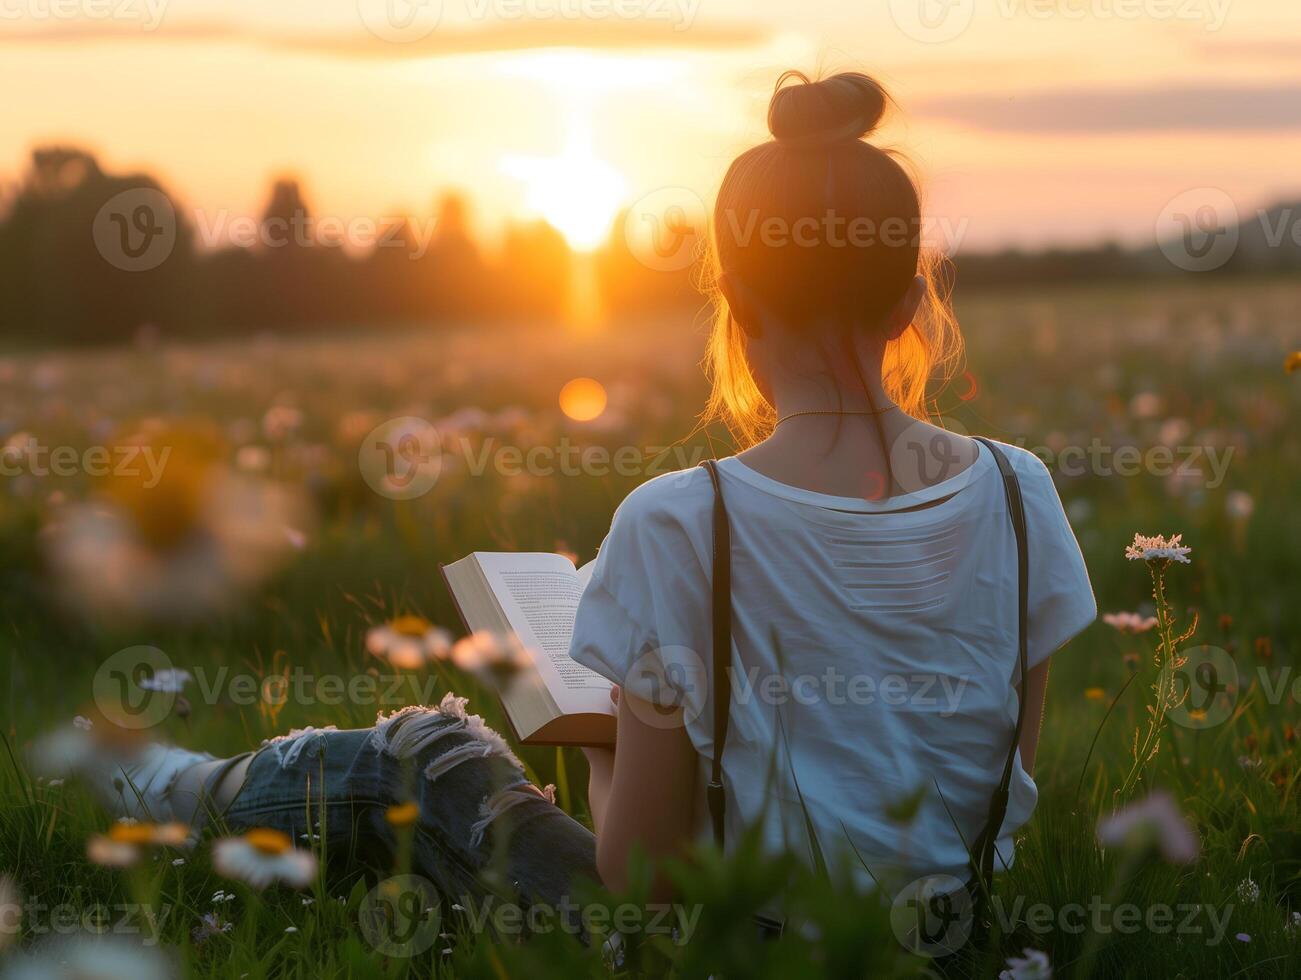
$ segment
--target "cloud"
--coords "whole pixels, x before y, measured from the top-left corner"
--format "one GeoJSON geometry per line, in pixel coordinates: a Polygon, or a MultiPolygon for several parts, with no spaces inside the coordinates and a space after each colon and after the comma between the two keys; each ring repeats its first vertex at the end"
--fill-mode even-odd
{"type": "Polygon", "coordinates": [[[1236,133],[1301,129],[1301,82],[1258,87],[1179,87],[1094,90],[1078,89],[1036,92],[1017,96],[976,95],[923,98],[912,104],[916,114],[945,119],[980,129],[1004,132],[1058,134],[1099,134],[1164,131],[1196,131],[1236,133]]]}
{"type": "Polygon", "coordinates": [[[717,23],[684,25],[667,20],[600,20],[556,19],[543,21],[498,23],[484,28],[441,27],[422,38],[397,44],[363,31],[330,34],[274,33],[230,23],[194,23],[171,25],[153,31],[143,30],[140,23],[113,21],[69,23],[28,28],[0,28],[0,44],[82,45],[91,43],[137,41],[166,44],[177,42],[202,43],[222,42],[247,43],[274,50],[353,60],[394,61],[473,53],[567,47],[605,50],[672,49],[738,49],[761,45],[771,39],[771,33],[763,27],[717,23]]]}

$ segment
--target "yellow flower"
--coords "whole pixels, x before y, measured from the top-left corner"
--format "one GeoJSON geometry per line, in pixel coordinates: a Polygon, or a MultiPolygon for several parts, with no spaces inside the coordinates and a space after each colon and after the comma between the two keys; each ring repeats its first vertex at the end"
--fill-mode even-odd
{"type": "Polygon", "coordinates": [[[389,807],[385,813],[385,819],[391,826],[402,828],[414,824],[419,814],[419,808],[415,802],[407,802],[389,807]]]}
{"type": "Polygon", "coordinates": [[[1084,694],[1086,699],[1096,701],[1104,700],[1106,696],[1105,689],[1098,687],[1092,687],[1085,689],[1084,694]]]}
{"type": "Polygon", "coordinates": [[[1290,352],[1285,359],[1284,365],[1285,371],[1289,374],[1301,369],[1301,350],[1290,352]]]}

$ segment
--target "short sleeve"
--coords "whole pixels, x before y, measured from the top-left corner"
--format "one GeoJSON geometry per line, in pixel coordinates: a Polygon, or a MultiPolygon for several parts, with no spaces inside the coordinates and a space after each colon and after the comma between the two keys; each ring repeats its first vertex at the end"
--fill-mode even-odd
{"type": "Polygon", "coordinates": [[[636,489],[617,509],[577,612],[570,652],[572,658],[646,701],[666,709],[694,704],[703,691],[704,654],[708,643],[710,584],[708,565],[712,488],[703,469],[663,476],[636,489]]]}
{"type": "Polygon", "coordinates": [[[1013,456],[1025,504],[1029,555],[1029,626],[1028,651],[1030,667],[1041,663],[1096,619],[1097,607],[1084,560],[1049,471],[1039,458],[1023,450],[1016,450],[1013,456]]]}

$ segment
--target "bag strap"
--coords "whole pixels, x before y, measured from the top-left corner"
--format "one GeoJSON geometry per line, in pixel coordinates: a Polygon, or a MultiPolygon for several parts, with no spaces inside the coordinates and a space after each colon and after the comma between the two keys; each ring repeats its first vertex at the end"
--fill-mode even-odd
{"type": "Polygon", "coordinates": [[[994,442],[982,437],[975,437],[993,456],[1003,479],[1006,502],[1016,541],[1018,584],[1018,660],[1021,689],[1013,735],[999,783],[992,797],[984,829],[972,844],[971,865],[983,890],[978,900],[988,896],[992,885],[997,838],[1007,811],[1010,793],[1010,784],[1025,720],[1028,662],[1028,538],[1023,500],[1019,480],[1004,452],[994,442]]]}
{"type": "Polygon", "coordinates": [[[714,490],[712,572],[713,752],[710,781],[705,789],[715,842],[721,850],[724,840],[725,796],[723,782],[722,758],[729,726],[731,694],[731,680],[730,671],[732,626],[730,528],[718,470],[714,460],[704,460],[703,465],[710,477],[714,490]]]}

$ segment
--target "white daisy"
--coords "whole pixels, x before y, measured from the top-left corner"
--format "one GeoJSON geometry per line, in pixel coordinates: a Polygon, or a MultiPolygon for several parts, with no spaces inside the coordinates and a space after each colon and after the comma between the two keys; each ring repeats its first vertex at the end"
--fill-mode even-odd
{"type": "Polygon", "coordinates": [[[1053,976],[1052,967],[1047,954],[1040,950],[1025,948],[1023,957],[1011,957],[1007,959],[1007,967],[999,975],[999,980],[1049,980],[1053,976]]]}
{"type": "Polygon", "coordinates": [[[451,634],[446,630],[435,626],[421,616],[405,615],[396,618],[385,624],[371,628],[366,635],[366,647],[371,654],[385,660],[394,667],[401,669],[418,669],[428,662],[446,660],[451,650],[451,634]]]}
{"type": "Polygon", "coordinates": [[[17,956],[7,961],[3,980],[80,980],[87,977],[96,980],[164,980],[177,975],[176,966],[161,950],[113,936],[78,936],[56,939],[42,944],[30,953],[17,956]]]}
{"type": "Polygon", "coordinates": [[[532,658],[530,653],[513,633],[505,636],[486,630],[479,630],[459,640],[452,648],[451,657],[453,664],[459,669],[469,673],[501,675],[511,675],[531,662],[532,658]]]}
{"type": "Polygon", "coordinates": [[[281,883],[298,888],[305,887],[314,880],[317,870],[317,859],[311,852],[295,849],[288,835],[273,829],[255,828],[240,837],[224,838],[213,843],[213,864],[218,873],[226,877],[242,881],[260,890],[273,883],[281,883]]]}

